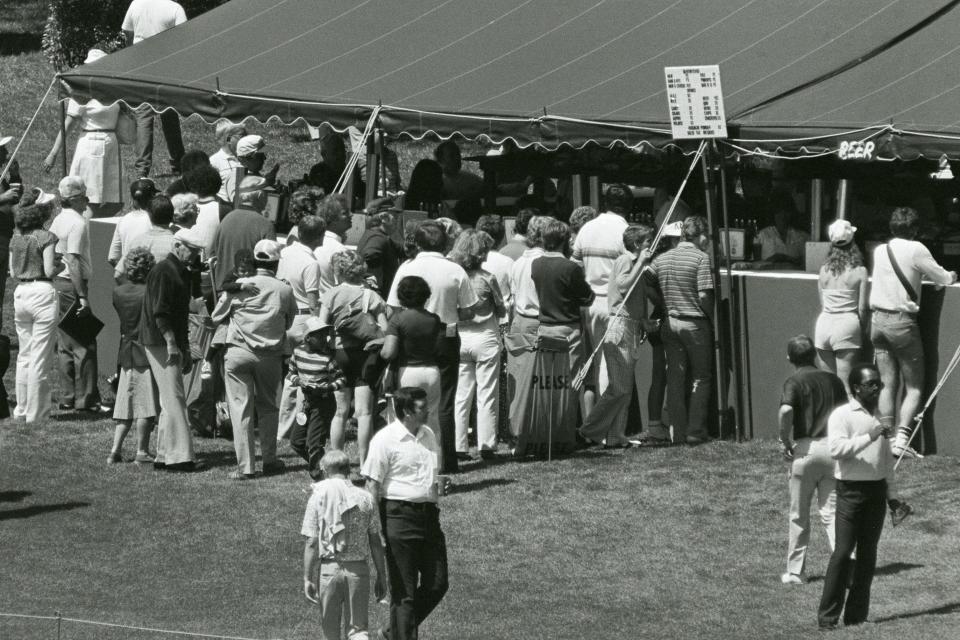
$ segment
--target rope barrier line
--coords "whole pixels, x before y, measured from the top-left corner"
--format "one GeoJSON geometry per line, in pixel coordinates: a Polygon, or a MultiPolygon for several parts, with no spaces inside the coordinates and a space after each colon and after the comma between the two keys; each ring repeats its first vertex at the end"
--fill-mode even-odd
{"type": "Polygon", "coordinates": [[[56,75],[51,81],[38,106],[35,112],[31,118],[18,143],[11,154],[6,165],[0,173],[0,180],[6,176],[9,169],[16,157],[28,134],[39,114],[46,100],[58,79],[56,75]]]}
{"type": "Polygon", "coordinates": [[[218,640],[260,640],[258,639],[234,636],[190,632],[120,624],[72,618],[61,616],[46,616],[0,612],[0,617],[31,619],[68,622],[72,623],[103,627],[134,630],[146,632],[202,638],[208,638],[218,640]]]}
{"type": "Polygon", "coordinates": [[[904,448],[898,457],[893,469],[897,470],[914,438],[920,430],[921,424],[925,413],[929,408],[944,385],[947,379],[960,363],[960,346],[959,344],[951,359],[928,398],[920,412],[914,418],[915,426],[912,430],[911,434],[904,448]]]}
{"type": "MultiPolygon", "coordinates": [[[[656,249],[666,228],[669,224],[676,206],[679,201],[687,183],[703,152],[706,147],[707,141],[703,140],[698,148],[685,177],[671,203],[670,207],[661,224],[650,246],[651,253],[656,249]]],[[[571,383],[571,388],[578,391],[582,386],[597,354],[600,350],[610,330],[609,321],[603,335],[584,364],[571,383]]],[[[619,315],[626,303],[641,280],[644,272],[651,268],[648,264],[641,271],[624,296],[615,312],[610,317],[619,315]]]]}

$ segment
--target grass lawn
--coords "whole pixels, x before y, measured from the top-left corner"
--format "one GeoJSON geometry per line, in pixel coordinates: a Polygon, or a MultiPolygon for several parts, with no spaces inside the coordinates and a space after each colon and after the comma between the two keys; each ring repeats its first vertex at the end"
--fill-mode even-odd
{"type": "MultiPolygon", "coordinates": [[[[812,583],[798,587],[781,586],[786,540],[786,477],[774,445],[758,442],[746,444],[718,443],[694,449],[591,451],[560,461],[519,463],[504,458],[483,467],[477,462],[456,478],[456,491],[442,501],[442,520],[448,540],[451,586],[448,596],[424,626],[424,638],[723,638],[750,639],[818,637],[815,614],[827,557],[825,535],[815,530],[808,560],[812,583]]],[[[0,534],[2,611],[71,617],[141,626],[258,638],[318,638],[317,612],[300,594],[301,539],[298,533],[308,484],[303,470],[242,484],[227,479],[234,461],[230,442],[199,440],[200,457],[212,467],[195,475],[171,475],[128,464],[106,467],[111,422],[60,421],[33,428],[7,422],[0,427],[0,534]]],[[[888,526],[882,538],[870,625],[836,632],[830,637],[952,638],[960,624],[959,567],[956,561],[960,470],[954,458],[936,457],[906,466],[901,480],[918,513],[895,530],[888,526]]],[[[53,622],[0,619],[1,638],[55,638],[53,622]]],[[[65,624],[63,638],[154,638],[158,635],[65,624]]],[[[384,619],[385,606],[372,605],[373,623],[384,619]]]]}

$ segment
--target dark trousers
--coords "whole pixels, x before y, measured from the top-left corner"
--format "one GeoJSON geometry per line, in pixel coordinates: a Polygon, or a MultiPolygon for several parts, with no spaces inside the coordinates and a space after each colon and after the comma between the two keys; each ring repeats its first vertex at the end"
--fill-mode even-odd
{"type": "Polygon", "coordinates": [[[440,376],[441,394],[438,421],[441,434],[441,443],[443,458],[442,473],[456,473],[458,469],[456,446],[455,402],[459,375],[459,362],[461,341],[459,335],[452,337],[446,337],[440,340],[440,350],[438,354],[438,367],[440,376]]]}
{"type": "Polygon", "coordinates": [[[878,545],[885,517],[887,488],[886,481],[848,481],[838,480],[837,484],[836,513],[835,519],[836,535],[835,547],[831,556],[824,581],[824,588],[818,611],[818,620],[821,627],[835,627],[843,610],[845,626],[866,622],[869,607],[870,591],[876,563],[878,545]],[[846,587],[851,561],[853,565],[852,581],[847,595],[846,587]],[[850,555],[856,548],[856,561],[851,560],[850,555]]]}
{"type": "Polygon", "coordinates": [[[299,421],[295,421],[290,431],[290,446],[296,453],[308,463],[308,471],[312,477],[319,478],[320,474],[319,462],[325,452],[325,444],[330,434],[330,427],[331,421],[336,411],[336,401],[333,395],[323,395],[319,393],[305,391],[302,408],[306,418],[305,423],[301,425],[299,421]]]}
{"type": "Polygon", "coordinates": [[[439,509],[432,503],[414,504],[400,501],[384,500],[381,504],[382,527],[386,538],[386,557],[390,582],[391,599],[390,614],[390,639],[395,640],[416,640],[418,636],[418,627],[441,601],[448,588],[448,571],[445,538],[439,524],[439,509]]]}
{"type": "MultiPolygon", "coordinates": [[[[139,177],[149,176],[152,166],[152,160],[154,141],[154,132],[153,121],[155,114],[149,106],[143,105],[135,109],[135,113],[137,128],[137,136],[135,168],[139,177]]],[[[168,110],[159,114],[167,148],[170,154],[171,167],[175,172],[179,172],[181,159],[184,153],[184,148],[179,118],[178,114],[172,110],[168,110]]]]}
{"type": "MultiPolygon", "coordinates": [[[[98,385],[97,344],[95,339],[86,344],[81,344],[62,331],[58,330],[58,354],[60,377],[59,390],[59,400],[61,404],[73,405],[76,409],[86,409],[101,401],[98,385]]],[[[59,309],[61,318],[64,316],[76,299],[76,293],[70,280],[58,277],[53,279],[59,296],[59,309]]]]}

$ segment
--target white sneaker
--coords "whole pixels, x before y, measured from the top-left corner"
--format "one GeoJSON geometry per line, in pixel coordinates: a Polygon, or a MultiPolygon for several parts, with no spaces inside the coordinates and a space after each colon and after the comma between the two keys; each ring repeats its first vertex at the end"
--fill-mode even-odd
{"type": "Polygon", "coordinates": [[[797,584],[803,584],[806,582],[805,577],[801,574],[785,573],[781,575],[781,583],[786,585],[797,584]]]}
{"type": "Polygon", "coordinates": [[[892,453],[897,457],[923,459],[924,456],[908,445],[904,440],[897,438],[892,445],[892,453]]]}

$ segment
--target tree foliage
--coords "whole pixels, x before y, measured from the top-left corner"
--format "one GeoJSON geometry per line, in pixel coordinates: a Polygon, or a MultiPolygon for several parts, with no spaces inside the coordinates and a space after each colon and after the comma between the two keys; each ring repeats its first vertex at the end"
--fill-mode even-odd
{"type": "MultiPolygon", "coordinates": [[[[58,69],[70,68],[82,63],[89,49],[98,46],[109,53],[123,46],[124,42],[121,25],[130,0],[50,0],[49,13],[45,27],[42,42],[43,50],[53,65],[58,69]]],[[[226,2],[228,0],[178,0],[183,7],[189,19],[197,16],[226,2]]]]}

